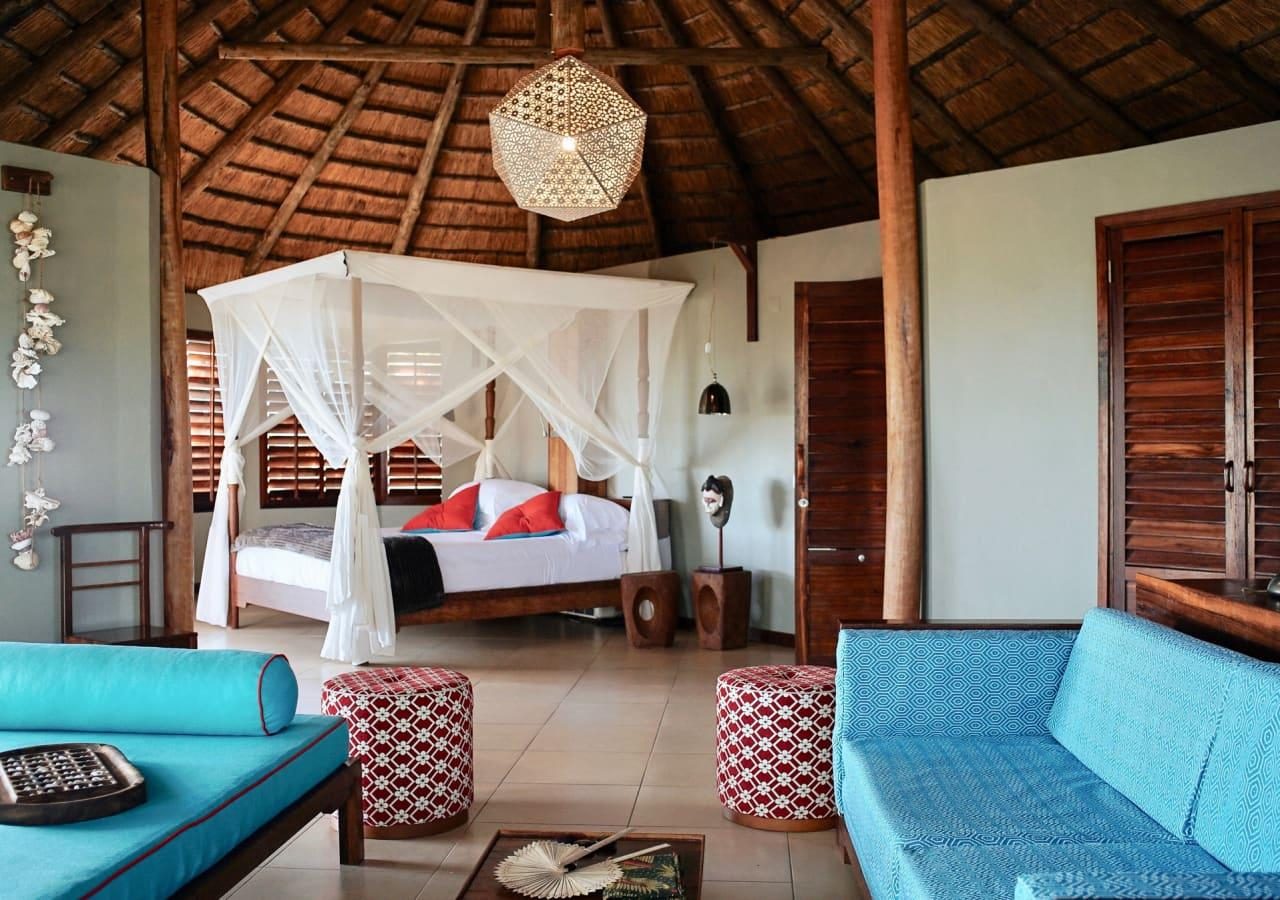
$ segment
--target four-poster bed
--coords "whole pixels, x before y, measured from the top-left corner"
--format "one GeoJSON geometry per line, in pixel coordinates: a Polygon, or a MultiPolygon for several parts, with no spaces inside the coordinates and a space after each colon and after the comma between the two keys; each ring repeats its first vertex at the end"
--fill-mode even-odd
{"type": "Polygon", "coordinates": [[[329,620],[323,656],[354,663],[394,653],[395,630],[400,626],[617,605],[620,574],[662,567],[653,499],[651,429],[661,391],[661,375],[679,309],[692,286],[684,283],[503,268],[369,253],[340,252],[204,290],[213,320],[225,414],[222,472],[201,582],[197,617],[212,624],[237,626],[239,606],[256,603],[329,620]],[[494,381],[500,376],[535,407],[568,449],[583,480],[605,481],[629,466],[635,471],[631,503],[582,497],[614,511],[607,539],[582,525],[557,536],[530,535],[518,541],[488,541],[478,518],[473,532],[430,537],[431,555],[438,557],[444,605],[398,613],[384,544],[367,463],[369,456],[410,440],[443,468],[478,452],[477,480],[496,474],[494,381]],[[291,414],[331,467],[344,470],[331,540],[310,579],[292,576],[287,563],[265,578],[232,552],[241,531],[238,510],[244,445],[291,414]],[[485,439],[473,438],[448,415],[481,390],[486,392],[485,439]],[[285,398],[285,407],[264,418],[254,399],[259,381],[269,369],[285,398]],[[458,577],[451,558],[464,553],[488,577],[478,586],[458,577]],[[475,589],[449,590],[450,572],[475,589]],[[425,374],[404,359],[432,360],[425,374]],[[515,575],[520,564],[536,575],[515,575]]]}

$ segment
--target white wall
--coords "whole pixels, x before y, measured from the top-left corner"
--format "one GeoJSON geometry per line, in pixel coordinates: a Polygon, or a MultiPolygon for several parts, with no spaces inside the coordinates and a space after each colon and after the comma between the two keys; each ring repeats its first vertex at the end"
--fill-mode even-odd
{"type": "MultiPolygon", "coordinates": [[[[787,633],[794,632],[794,282],[871,278],[880,275],[878,223],[868,222],[759,243],[760,342],[746,343],[745,273],[728,248],[691,253],[606,271],[617,274],[696,282],[696,287],[683,308],[671,350],[656,438],[656,467],[676,505],[673,545],[675,567],[685,575],[696,566],[715,563],[716,534],[700,507],[699,487],[708,474],[727,475],[734,479],[735,503],[725,535],[726,564],[743,565],[753,572],[753,626],[787,633]],[[732,416],[697,416],[698,395],[710,379],[704,350],[712,290],[717,296],[715,332],[716,363],[720,380],[732,397],[732,416]]],[[[630,494],[630,475],[625,476],[617,488],[630,494]]]]}
{"type": "Polygon", "coordinates": [[[927,419],[927,613],[936,618],[1076,618],[1096,602],[1098,366],[1094,219],[1099,215],[1280,188],[1280,122],[1108,154],[926,182],[923,192],[927,419]]]}
{"type": "MultiPolygon", "coordinates": [[[[55,294],[54,311],[68,320],[58,331],[63,351],[49,360],[41,381],[44,407],[51,412],[50,434],[58,446],[43,462],[46,492],[63,502],[49,525],[157,519],[161,516],[159,451],[158,210],[155,179],[146,169],[117,165],[0,142],[0,162],[53,172],[53,194],[43,199],[42,222],[53,229],[56,256],[46,261],[45,286],[55,294]]],[[[52,641],[58,639],[58,545],[45,528],[36,541],[41,564],[34,572],[23,572],[0,559],[0,640],[52,641]]],[[[78,596],[78,629],[133,624],[133,593],[87,592],[78,596]]],[[[6,229],[0,295],[10,311],[3,339],[10,347],[15,340],[19,308],[26,307],[25,292],[8,263],[11,247],[6,229]]],[[[0,466],[0,495],[4,500],[0,534],[19,528],[19,469],[0,466]]],[[[6,455],[16,422],[17,390],[5,371],[0,386],[0,438],[6,455]]],[[[101,541],[89,541],[84,558],[119,558],[130,546],[108,547],[101,541]]],[[[0,192],[0,215],[5,223],[21,209],[22,195],[0,192]]],[[[89,570],[103,581],[128,577],[124,570],[89,570]]],[[[155,591],[153,612],[159,613],[162,597],[155,591]]],[[[158,559],[159,538],[152,547],[158,559]]]]}

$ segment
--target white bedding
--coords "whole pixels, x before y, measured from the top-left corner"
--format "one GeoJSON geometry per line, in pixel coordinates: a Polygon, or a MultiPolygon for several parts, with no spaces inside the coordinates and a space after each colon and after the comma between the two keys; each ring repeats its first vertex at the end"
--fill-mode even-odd
{"type": "MultiPolygon", "coordinates": [[[[483,531],[418,535],[434,545],[441,570],[445,592],[451,594],[464,592],[616,579],[623,571],[624,544],[620,539],[580,540],[567,533],[543,537],[485,541],[483,531]]],[[[236,553],[236,572],[243,576],[321,591],[327,588],[330,562],[282,549],[250,547],[236,553]]],[[[383,536],[401,535],[397,529],[383,529],[383,536]]]]}

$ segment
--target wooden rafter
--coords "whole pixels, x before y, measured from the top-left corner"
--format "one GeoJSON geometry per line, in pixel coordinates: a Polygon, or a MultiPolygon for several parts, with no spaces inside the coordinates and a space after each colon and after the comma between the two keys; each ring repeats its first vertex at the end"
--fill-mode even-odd
{"type": "MultiPolygon", "coordinates": [[[[45,149],[58,149],[66,141],[71,139],[124,90],[136,82],[140,75],[143,63],[142,56],[127,62],[96,88],[89,92],[79,103],[41,134],[34,136],[45,149]]],[[[239,0],[211,0],[196,8],[179,23],[178,44],[183,46],[239,0]]]]}
{"type": "Polygon", "coordinates": [[[1119,112],[1104,99],[1085,85],[1068,70],[1016,31],[1003,19],[977,0],[947,0],[947,6],[983,35],[998,45],[1013,59],[1034,74],[1079,112],[1096,121],[1127,145],[1138,145],[1150,142],[1150,137],[1119,112]]]}
{"type": "MultiPolygon", "coordinates": [[[[733,142],[732,133],[724,119],[704,72],[692,68],[686,70],[688,80],[700,110],[711,124],[718,143],[729,165],[730,172],[749,211],[752,234],[741,236],[758,238],[769,235],[771,220],[750,177],[750,168],[733,142]]],[[[671,13],[664,0],[644,0],[655,15],[664,34],[677,48],[687,44],[682,28],[671,13]]]]}
{"type": "MultiPolygon", "coordinates": [[[[531,46],[486,46],[470,47],[417,45],[396,47],[379,44],[348,44],[327,42],[293,43],[226,43],[218,49],[223,59],[250,60],[435,63],[474,65],[535,65],[549,63],[553,58],[550,52],[531,46]]],[[[733,65],[804,67],[822,64],[826,54],[819,48],[734,49],[730,48],[624,48],[588,48],[579,56],[585,61],[599,67],[667,65],[688,66],[733,65]]]]}
{"type": "MultiPolygon", "coordinates": [[[[651,191],[648,155],[646,151],[636,183],[645,214],[651,241],[651,252],[655,258],[663,256],[663,244],[659,222],[655,213],[655,207],[651,191]]],[[[609,7],[608,0],[596,0],[596,7],[601,23],[602,32],[607,46],[614,48],[621,46],[621,39],[614,13],[609,7]]],[[[624,90],[630,90],[625,70],[617,69],[614,74],[624,90]]]]}
{"type": "MultiPolygon", "coordinates": [[[[866,199],[874,197],[874,191],[837,145],[801,94],[775,69],[758,68],[753,70],[792,118],[796,126],[804,135],[814,149],[831,169],[836,178],[850,185],[866,199]]],[[[724,0],[704,0],[707,8],[736,45],[740,47],[763,50],[737,18],[724,0]]]]}
{"type": "Polygon", "coordinates": [[[1151,30],[1156,36],[1182,55],[1194,61],[1210,74],[1227,85],[1269,115],[1280,116],[1280,88],[1251,69],[1241,58],[1222,49],[1195,28],[1149,0],[1113,0],[1112,5],[1124,11],[1151,30]]]}
{"type": "MultiPolygon", "coordinates": [[[[188,202],[203,191],[263,122],[274,114],[289,97],[317,69],[318,63],[304,63],[292,64],[267,92],[201,162],[189,171],[183,182],[184,202],[188,202]]],[[[350,0],[323,33],[322,40],[341,40],[356,24],[374,0],[350,0]]]]}
{"type": "MultiPolygon", "coordinates": [[[[447,86],[431,126],[431,130],[418,166],[410,186],[409,193],[390,249],[391,253],[400,254],[406,251],[421,213],[424,200],[447,132],[452,122],[460,98],[467,67],[460,64],[454,66],[447,86]]],[[[476,0],[462,42],[466,47],[475,45],[482,31],[490,0],[476,0]]]]}
{"type": "MultiPolygon", "coordinates": [[[[267,14],[237,31],[236,38],[246,40],[260,40],[276,32],[307,7],[310,0],[284,0],[267,14]]],[[[110,160],[116,158],[136,139],[144,124],[144,114],[140,112],[128,119],[90,152],[94,158],[110,160]]],[[[180,103],[186,101],[194,92],[218,77],[233,63],[215,56],[189,70],[178,79],[178,97],[180,103]]]]}
{"type": "MultiPolygon", "coordinates": [[[[956,146],[974,171],[1001,167],[1001,162],[971,134],[925,89],[913,81],[908,84],[912,109],[930,129],[956,146]]],[[[867,62],[874,65],[873,36],[847,14],[834,0],[806,0],[812,4],[836,36],[842,40],[867,62]]]]}
{"type": "Polygon", "coordinates": [[[117,30],[129,23],[138,16],[138,5],[127,0],[114,0],[89,20],[72,29],[70,33],[58,39],[36,63],[7,80],[0,92],[0,116],[6,116],[17,108],[29,90],[59,78],[63,70],[117,30]]]}
{"type": "Polygon", "coordinates": [[[6,0],[0,7],[0,33],[15,27],[44,4],[45,0],[6,0]]]}
{"type": "MultiPolygon", "coordinates": [[[[842,99],[844,105],[849,111],[863,114],[874,128],[874,110],[873,101],[854,86],[845,75],[835,69],[829,61],[826,65],[813,69],[813,73],[833,94],[842,99]]],[[[798,45],[806,42],[805,36],[786,18],[782,15],[766,0],[741,0],[741,5],[763,23],[764,27],[778,39],[798,45]]],[[[917,143],[916,154],[916,175],[921,178],[932,178],[944,174],[917,143]]]]}
{"type": "MultiPolygon", "coordinates": [[[[302,201],[363,109],[373,91],[382,78],[389,64],[376,63],[371,65],[317,149],[313,154],[273,216],[257,246],[247,259],[244,268],[245,274],[253,274],[269,256],[302,201]]],[[[406,41],[430,0],[412,0],[389,37],[389,44],[398,44],[406,41]]]]}

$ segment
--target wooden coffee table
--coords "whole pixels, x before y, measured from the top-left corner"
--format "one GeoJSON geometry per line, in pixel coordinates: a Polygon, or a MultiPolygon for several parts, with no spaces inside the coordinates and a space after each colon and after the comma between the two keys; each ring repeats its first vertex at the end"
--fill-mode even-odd
{"type": "MultiPolygon", "coordinates": [[[[484,854],[473,870],[466,884],[458,896],[459,900],[490,900],[494,898],[517,898],[521,896],[503,887],[497,880],[494,871],[499,863],[521,847],[535,840],[585,841],[593,843],[608,835],[611,831],[589,832],[541,830],[499,829],[489,843],[484,854]]],[[[699,834],[681,834],[650,832],[633,832],[622,839],[587,858],[588,862],[641,849],[659,843],[669,843],[678,856],[685,896],[690,900],[700,900],[701,896],[704,837],[699,834]]],[[[600,897],[598,892],[588,897],[600,897]]]]}

